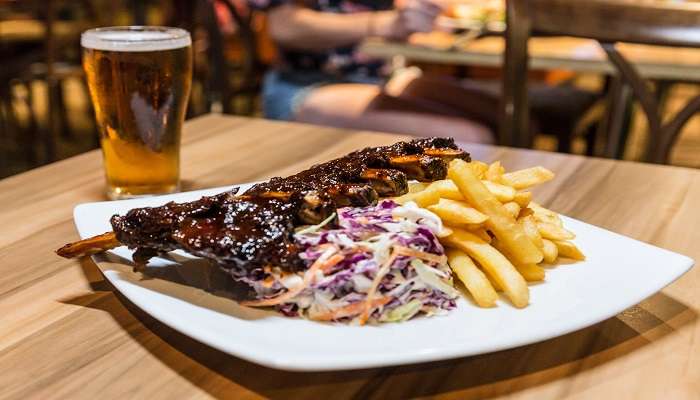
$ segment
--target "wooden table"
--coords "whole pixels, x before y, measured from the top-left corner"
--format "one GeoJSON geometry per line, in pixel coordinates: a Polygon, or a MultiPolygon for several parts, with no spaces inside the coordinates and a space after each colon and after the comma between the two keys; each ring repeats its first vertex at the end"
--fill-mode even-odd
{"type": "MultiPolygon", "coordinates": [[[[52,252],[61,244],[79,238],[72,221],[72,208],[79,203],[104,199],[100,154],[95,151],[0,181],[0,398],[24,399],[71,398],[262,398],[399,398],[435,395],[447,398],[463,399],[501,396],[528,399],[571,397],[584,398],[698,398],[700,391],[700,329],[697,312],[700,307],[700,268],[695,268],[678,281],[642,303],[597,325],[548,341],[501,352],[443,362],[370,370],[318,373],[292,373],[260,367],[209,348],[162,325],[112,291],[93,262],[61,259],[52,252]]],[[[537,191],[536,198],[556,210],[597,225],[700,259],[700,171],[476,145],[466,147],[477,160],[502,160],[508,169],[541,164],[557,172],[558,178],[537,191]]],[[[402,137],[394,135],[354,132],[314,126],[210,115],[187,122],[182,154],[185,189],[196,189],[285,175],[366,145],[389,144],[402,137]]]]}
{"type": "MultiPolygon", "coordinates": [[[[361,51],[370,56],[388,59],[397,56],[402,56],[409,60],[437,64],[470,65],[475,66],[500,67],[505,44],[502,37],[485,37],[460,44],[456,44],[454,35],[441,32],[427,34],[415,34],[408,43],[388,42],[377,39],[368,40],[361,45],[361,51]]],[[[555,69],[604,74],[617,74],[596,41],[569,37],[535,37],[529,41],[530,63],[532,69],[547,70],[555,69]]],[[[700,82],[700,50],[696,49],[629,44],[618,44],[621,53],[634,63],[641,75],[649,79],[662,80],[700,82]]]]}
{"type": "MultiPolygon", "coordinates": [[[[45,23],[39,20],[28,20],[16,20],[0,21],[0,43],[4,44],[31,43],[42,42],[46,36],[45,32],[46,28],[45,23]]],[[[60,39],[79,37],[80,32],[87,27],[84,25],[79,25],[75,23],[58,21],[54,23],[53,30],[53,34],[60,39]]]]}

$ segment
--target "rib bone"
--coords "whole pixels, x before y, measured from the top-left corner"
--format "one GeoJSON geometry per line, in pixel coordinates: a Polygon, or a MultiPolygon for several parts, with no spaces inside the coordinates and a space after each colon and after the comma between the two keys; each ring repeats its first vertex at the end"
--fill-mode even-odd
{"type": "Polygon", "coordinates": [[[121,244],[117,239],[115,232],[108,232],[103,234],[76,242],[67,244],[56,251],[59,256],[67,258],[73,258],[87,256],[108,250],[120,246],[121,244]]]}

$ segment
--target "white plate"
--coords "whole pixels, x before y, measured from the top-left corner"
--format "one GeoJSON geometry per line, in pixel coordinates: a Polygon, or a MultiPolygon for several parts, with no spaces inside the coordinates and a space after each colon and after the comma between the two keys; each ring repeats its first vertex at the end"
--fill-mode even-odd
{"type": "MultiPolygon", "coordinates": [[[[417,319],[401,323],[362,327],[320,323],[277,315],[273,312],[242,307],[232,300],[214,295],[197,288],[163,279],[144,279],[130,270],[131,251],[122,247],[96,259],[107,279],[133,303],[170,327],[222,351],[265,366],[290,370],[329,370],[366,368],[440,360],[497,351],[544,340],[586,327],[611,317],[634,305],[665,287],[691,268],[694,262],[690,258],[625,237],[570,218],[564,218],[565,225],[577,234],[576,244],[587,254],[587,261],[557,266],[547,271],[546,283],[531,285],[531,304],[525,309],[516,309],[503,299],[496,308],[480,309],[467,299],[459,299],[458,307],[446,316],[417,319]]],[[[135,207],[160,205],[168,201],[188,201],[227,189],[218,188],[151,198],[82,204],[75,208],[74,215],[77,228],[83,238],[110,230],[109,217],[135,207]]],[[[179,262],[157,258],[151,261],[155,271],[165,271],[162,275],[171,279],[173,270],[178,280],[215,290],[196,259],[175,254],[179,262]]]]}

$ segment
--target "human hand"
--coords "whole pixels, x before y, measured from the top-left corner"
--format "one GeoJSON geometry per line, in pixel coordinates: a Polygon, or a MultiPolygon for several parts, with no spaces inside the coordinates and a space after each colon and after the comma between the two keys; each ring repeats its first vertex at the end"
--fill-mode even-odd
{"type": "Polygon", "coordinates": [[[435,18],[445,11],[445,1],[435,0],[404,0],[397,3],[392,19],[387,27],[386,37],[393,39],[404,39],[414,32],[429,32],[433,30],[435,18]]]}

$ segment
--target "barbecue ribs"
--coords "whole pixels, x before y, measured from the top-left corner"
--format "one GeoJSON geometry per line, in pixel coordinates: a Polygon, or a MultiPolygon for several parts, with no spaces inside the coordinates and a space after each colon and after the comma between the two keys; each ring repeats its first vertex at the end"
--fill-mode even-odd
{"type": "Polygon", "coordinates": [[[295,226],[318,223],[331,216],[337,207],[373,205],[380,196],[396,196],[406,193],[409,179],[432,181],[445,178],[449,161],[455,158],[469,160],[469,155],[457,147],[451,138],[430,138],[397,143],[390,146],[363,149],[334,160],[316,165],[299,173],[285,178],[275,177],[264,183],[256,184],[241,195],[235,189],[215,196],[205,197],[193,202],[179,204],[172,202],[160,207],[132,209],[123,216],[114,215],[110,220],[114,232],[67,245],[57,251],[60,256],[73,257],[91,254],[121,245],[135,249],[134,262],[142,265],[157,254],[179,249],[216,262],[223,268],[243,271],[257,269],[267,265],[275,265],[294,272],[305,267],[299,257],[293,236],[295,226]]]}

